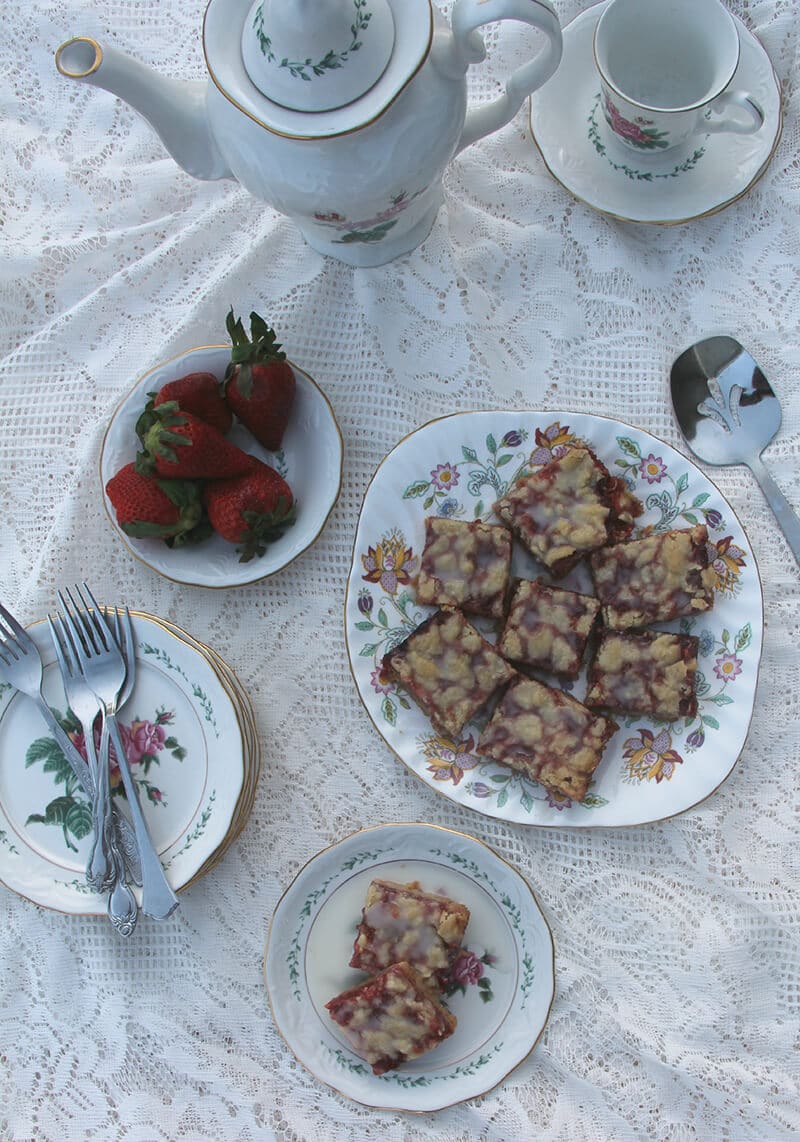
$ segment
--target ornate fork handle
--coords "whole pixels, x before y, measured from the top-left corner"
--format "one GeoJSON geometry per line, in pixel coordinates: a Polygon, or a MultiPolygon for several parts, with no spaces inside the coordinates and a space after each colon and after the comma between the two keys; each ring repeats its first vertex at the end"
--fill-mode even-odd
{"type": "Polygon", "coordinates": [[[179,906],[178,898],[167,882],[165,872],[153,845],[142,811],[136,787],[120,735],[114,710],[110,704],[106,704],[106,720],[118,762],[128,802],[141,861],[142,887],[142,911],[156,919],[165,919],[179,906]]]}
{"type": "MultiPolygon", "coordinates": [[[[98,891],[106,891],[113,887],[117,874],[114,857],[110,850],[112,839],[111,816],[111,802],[109,786],[107,757],[108,753],[108,729],[104,720],[102,730],[99,754],[94,755],[96,782],[95,796],[92,809],[94,837],[87,868],[87,882],[98,891]]],[[[94,750],[93,742],[91,750],[87,749],[90,759],[94,750]]],[[[93,726],[89,730],[93,734],[93,726]]]]}
{"type": "Polygon", "coordinates": [[[124,863],[118,842],[118,835],[108,815],[105,822],[105,842],[112,866],[113,882],[108,898],[107,912],[112,925],[119,935],[126,938],[131,936],[137,924],[139,911],[135,896],[126,880],[124,863]]]}
{"type": "MultiPolygon", "coordinates": [[[[97,795],[97,790],[90,768],[53,714],[45,698],[40,694],[36,700],[45,721],[80,785],[94,805],[97,795]]],[[[115,833],[119,843],[119,849],[123,855],[132,880],[139,886],[142,882],[142,873],[137,840],[129,822],[113,805],[111,809],[112,823],[111,832],[115,833]]]]}

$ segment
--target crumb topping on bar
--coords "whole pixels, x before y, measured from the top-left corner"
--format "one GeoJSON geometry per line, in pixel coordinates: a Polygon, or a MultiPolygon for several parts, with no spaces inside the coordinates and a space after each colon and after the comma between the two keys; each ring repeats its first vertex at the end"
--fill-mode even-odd
{"type": "Polygon", "coordinates": [[[628,713],[648,714],[662,720],[671,721],[684,716],[694,716],[697,710],[695,687],[697,667],[698,640],[695,636],[652,631],[624,632],[610,630],[603,633],[589,670],[589,685],[586,697],[586,705],[628,713]]]}
{"type": "Polygon", "coordinates": [[[511,535],[505,527],[480,521],[464,521],[428,516],[425,521],[426,539],[415,589],[419,603],[449,605],[491,617],[501,617],[504,610],[505,593],[508,583],[511,559],[511,535]]]}
{"type": "Polygon", "coordinates": [[[598,549],[610,541],[630,534],[633,518],[642,512],[642,504],[615,478],[610,476],[606,468],[587,447],[572,449],[519,481],[493,507],[499,517],[512,528],[525,546],[557,576],[563,575],[586,553],[598,549]]]}
{"type": "Polygon", "coordinates": [[[605,746],[618,727],[611,719],[597,715],[569,695],[535,680],[521,677],[511,684],[480,737],[476,752],[523,772],[555,792],[582,801],[588,790],[589,780],[600,762],[605,746]]]}
{"type": "Polygon", "coordinates": [[[547,585],[534,580],[519,580],[514,589],[505,626],[498,644],[500,651],[506,658],[564,676],[573,677],[578,674],[586,643],[600,608],[599,601],[593,597],[547,585]]]}
{"type": "Polygon", "coordinates": [[[515,673],[493,645],[483,638],[457,609],[443,608],[427,620],[383,660],[384,668],[390,675],[406,686],[434,723],[446,732],[458,734],[464,726],[515,673]]]}
{"type": "Polygon", "coordinates": [[[416,882],[406,885],[376,878],[369,885],[350,965],[372,973],[400,960],[410,963],[427,982],[442,986],[446,981],[453,953],[462,941],[470,916],[469,909],[464,905],[437,894],[424,892],[416,882]]]}
{"type": "Polygon", "coordinates": [[[342,1029],[358,1054],[371,1064],[374,1074],[382,1074],[406,1061],[426,1053],[452,1034],[456,1026],[456,1018],[434,996],[411,965],[401,962],[390,966],[378,975],[328,1001],[326,1006],[333,1019],[342,1029]]]}
{"type": "Polygon", "coordinates": [[[715,574],[709,563],[707,548],[708,532],[704,523],[684,529],[675,529],[619,544],[594,553],[590,562],[596,590],[603,608],[603,618],[608,627],[624,629],[704,612],[713,607],[715,574]]]}

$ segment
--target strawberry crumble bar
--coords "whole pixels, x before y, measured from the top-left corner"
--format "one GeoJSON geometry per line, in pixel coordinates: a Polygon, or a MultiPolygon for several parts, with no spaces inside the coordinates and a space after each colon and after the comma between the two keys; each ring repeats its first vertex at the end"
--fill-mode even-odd
{"type": "Polygon", "coordinates": [[[646,715],[665,721],[674,721],[682,717],[693,717],[697,711],[695,684],[697,668],[698,639],[694,636],[653,631],[623,632],[610,630],[603,633],[589,668],[586,706],[646,715]]]}
{"type": "Polygon", "coordinates": [[[554,793],[579,802],[585,799],[591,778],[600,762],[606,745],[619,727],[611,719],[598,715],[567,694],[533,679],[520,677],[510,685],[479,738],[477,753],[506,765],[539,782],[554,793]]]}
{"type": "Polygon", "coordinates": [[[413,967],[404,961],[391,965],[377,975],[329,1000],[326,1005],[331,1017],[341,1028],[355,1051],[371,1065],[374,1074],[381,1075],[409,1060],[417,1058],[431,1050],[452,1035],[458,1021],[440,1002],[413,967]]]}
{"type": "Polygon", "coordinates": [[[587,641],[600,608],[598,600],[593,597],[544,584],[540,580],[518,580],[514,588],[505,625],[497,648],[509,660],[573,680],[579,672],[587,641]]]}
{"type": "Polygon", "coordinates": [[[422,604],[451,605],[464,611],[500,619],[505,610],[505,597],[509,581],[512,547],[510,531],[499,525],[427,516],[425,520],[425,543],[421,558],[421,566],[416,585],[416,598],[422,604]]]}
{"type": "Polygon", "coordinates": [[[423,891],[417,883],[403,884],[376,878],[369,886],[349,966],[373,973],[399,961],[410,963],[427,984],[442,988],[446,985],[452,960],[463,939],[470,916],[469,908],[444,896],[423,891]]]}
{"type": "Polygon", "coordinates": [[[520,480],[493,506],[501,521],[508,525],[527,549],[546,566],[554,577],[560,578],[575,566],[583,556],[604,546],[628,538],[632,532],[635,518],[644,511],[641,502],[627,490],[623,481],[611,474],[589,448],[583,446],[571,449],[520,480]]]}
{"type": "Polygon", "coordinates": [[[598,551],[590,559],[591,570],[605,625],[615,629],[625,629],[702,613],[713,607],[715,572],[709,562],[707,528],[703,523],[687,528],[657,533],[598,551]]]}
{"type": "Polygon", "coordinates": [[[500,654],[466,619],[459,610],[443,607],[427,619],[396,648],[385,655],[382,661],[383,675],[403,685],[427,715],[435,729],[447,735],[458,736],[465,725],[481,711],[495,694],[514,677],[516,673],[500,654]]]}

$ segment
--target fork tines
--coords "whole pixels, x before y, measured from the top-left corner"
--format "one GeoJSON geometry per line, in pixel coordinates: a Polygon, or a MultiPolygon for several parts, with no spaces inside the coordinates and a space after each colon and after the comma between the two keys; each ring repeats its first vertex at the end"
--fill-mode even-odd
{"type": "Polygon", "coordinates": [[[101,650],[109,650],[116,641],[108,625],[104,612],[97,602],[85,581],[82,586],[91,603],[91,607],[85,600],[77,584],[73,589],[80,603],[77,603],[70,588],[65,588],[65,592],[59,590],[58,594],[70,628],[81,641],[83,650],[87,653],[93,651],[98,654],[101,650]]]}

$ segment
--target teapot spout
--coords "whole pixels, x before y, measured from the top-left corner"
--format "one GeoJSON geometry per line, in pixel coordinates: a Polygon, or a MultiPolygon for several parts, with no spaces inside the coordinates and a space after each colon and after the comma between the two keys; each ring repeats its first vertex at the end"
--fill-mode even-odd
{"type": "Polygon", "coordinates": [[[62,44],[56,51],[55,60],[57,68],[62,75],[109,91],[137,110],[151,125],[172,157],[186,172],[195,177],[208,180],[233,177],[218,149],[209,129],[205,101],[206,83],[202,81],[180,81],[163,78],[149,68],[113,48],[103,47],[90,37],[75,37],[62,44]]]}

